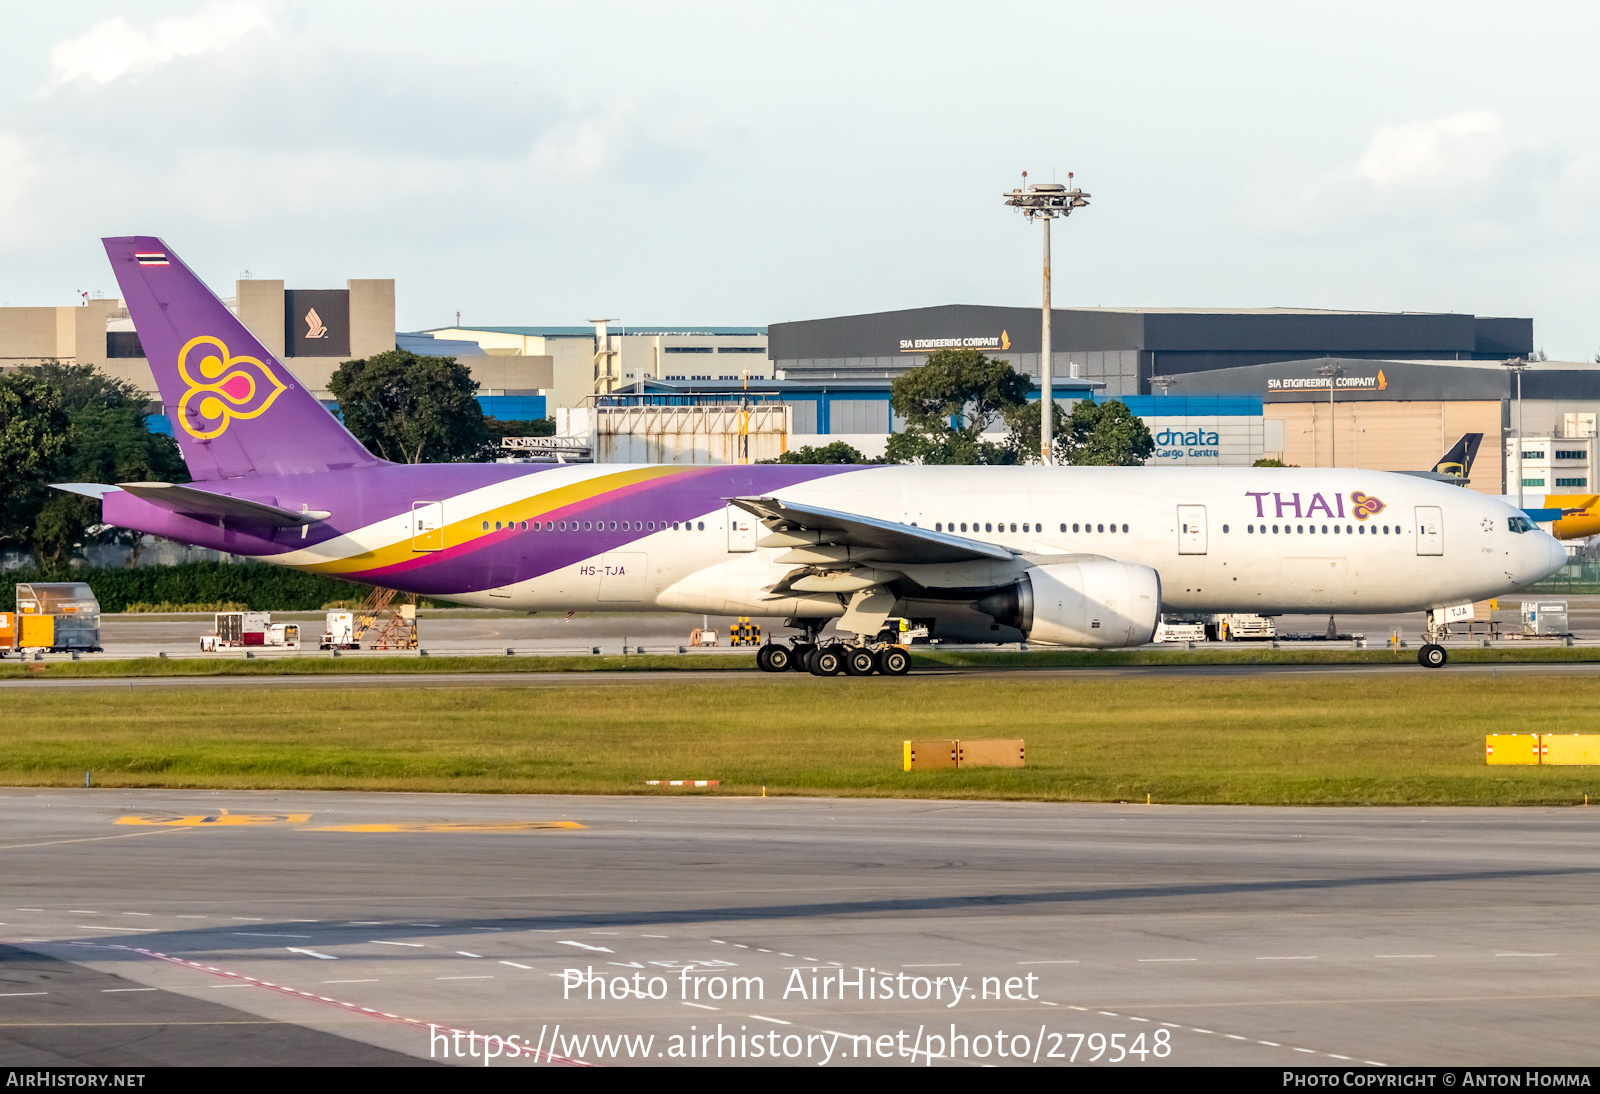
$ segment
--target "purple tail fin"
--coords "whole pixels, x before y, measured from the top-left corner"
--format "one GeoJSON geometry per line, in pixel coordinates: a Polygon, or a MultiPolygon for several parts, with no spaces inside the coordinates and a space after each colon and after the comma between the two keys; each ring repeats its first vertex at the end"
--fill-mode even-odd
{"type": "Polygon", "coordinates": [[[379,462],[334,418],[160,239],[152,237],[113,237],[103,242],[190,472],[196,480],[318,472],[379,462]]]}

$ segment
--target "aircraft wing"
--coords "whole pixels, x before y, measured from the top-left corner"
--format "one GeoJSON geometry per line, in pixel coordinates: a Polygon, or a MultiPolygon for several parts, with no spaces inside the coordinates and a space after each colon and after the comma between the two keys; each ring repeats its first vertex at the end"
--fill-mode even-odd
{"type": "Polygon", "coordinates": [[[801,531],[822,533],[827,543],[863,549],[883,565],[943,564],[987,560],[1011,561],[1016,554],[1003,547],[959,536],[910,525],[769,497],[735,497],[726,500],[761,519],[772,532],[801,531]]]}
{"type": "Polygon", "coordinates": [[[106,493],[122,490],[160,507],[185,515],[207,520],[242,520],[279,526],[303,526],[328,518],[332,513],[315,510],[297,512],[266,503],[213,493],[190,486],[160,482],[140,482],[111,486],[100,484],[54,484],[57,488],[84,495],[103,498],[106,493]]]}

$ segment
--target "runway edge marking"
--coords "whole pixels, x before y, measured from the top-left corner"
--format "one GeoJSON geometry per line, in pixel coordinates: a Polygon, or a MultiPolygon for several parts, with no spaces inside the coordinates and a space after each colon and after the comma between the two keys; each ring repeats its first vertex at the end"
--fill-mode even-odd
{"type": "MultiPolygon", "coordinates": [[[[396,1022],[420,1029],[445,1031],[452,1035],[468,1033],[462,1030],[376,1010],[340,1000],[265,981],[227,970],[155,951],[136,947],[110,946],[147,957],[216,976],[248,986],[264,988],[293,998],[329,1005],[356,1015],[396,1022]]],[[[594,1067],[592,1062],[556,1055],[537,1048],[533,1054],[537,1061],[579,1067],[594,1067]]]]}

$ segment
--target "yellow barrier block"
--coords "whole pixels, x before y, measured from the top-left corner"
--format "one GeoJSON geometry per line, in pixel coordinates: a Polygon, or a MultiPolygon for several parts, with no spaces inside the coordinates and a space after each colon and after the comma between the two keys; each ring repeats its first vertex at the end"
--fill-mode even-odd
{"type": "Polygon", "coordinates": [[[958,767],[957,754],[958,741],[953,740],[905,740],[903,744],[904,771],[952,768],[958,767]]]}
{"type": "Polygon", "coordinates": [[[1548,734],[1542,736],[1540,762],[1546,765],[1600,765],[1600,735],[1558,735],[1548,734]]]}
{"type": "Polygon", "coordinates": [[[984,766],[1015,767],[1025,767],[1025,747],[1023,739],[993,739],[989,740],[962,740],[957,742],[957,766],[961,768],[984,766]]]}
{"type": "Polygon", "coordinates": [[[1504,734],[1505,735],[1486,735],[1486,762],[1491,765],[1537,765],[1540,761],[1540,735],[1504,734]]]}

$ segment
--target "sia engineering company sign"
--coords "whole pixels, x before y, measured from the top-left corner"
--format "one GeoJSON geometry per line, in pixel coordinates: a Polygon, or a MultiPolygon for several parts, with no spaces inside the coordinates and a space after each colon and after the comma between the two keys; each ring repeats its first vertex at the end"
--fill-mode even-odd
{"type": "Polygon", "coordinates": [[[1005,351],[1010,349],[1011,345],[1007,332],[1003,330],[998,336],[969,336],[938,338],[904,338],[899,340],[899,352],[908,353],[923,353],[944,349],[994,349],[1005,351]]]}

